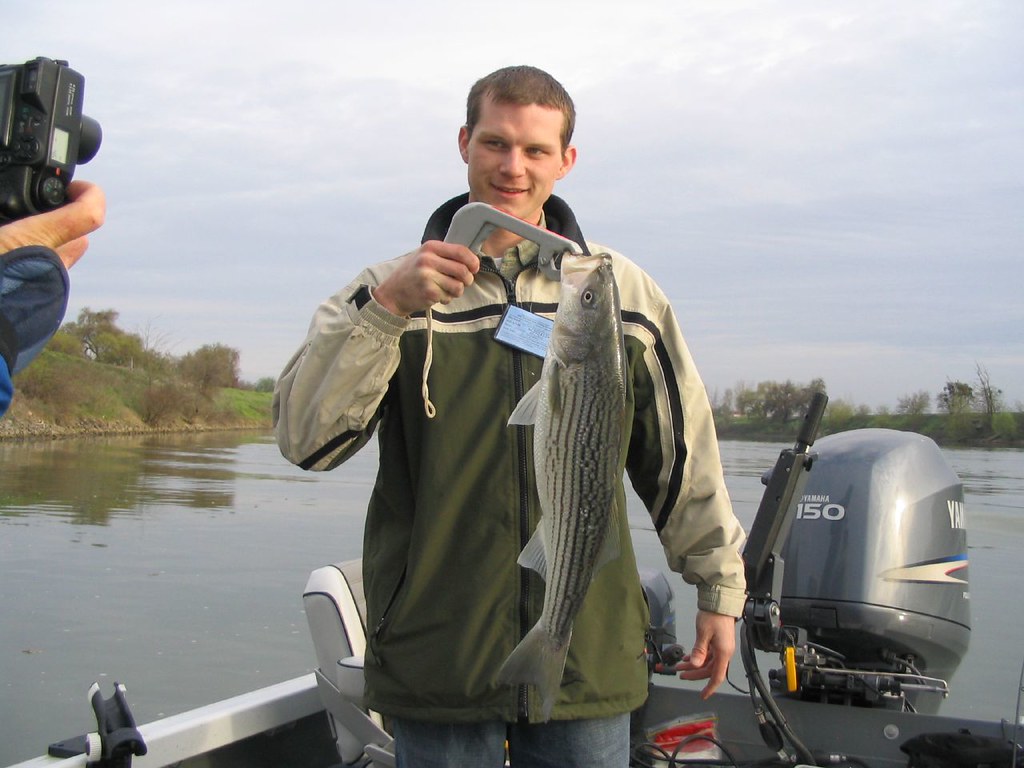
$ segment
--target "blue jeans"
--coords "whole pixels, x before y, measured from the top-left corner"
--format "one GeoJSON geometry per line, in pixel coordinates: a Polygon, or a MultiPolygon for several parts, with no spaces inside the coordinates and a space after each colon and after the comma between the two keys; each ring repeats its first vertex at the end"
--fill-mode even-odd
{"type": "Polygon", "coordinates": [[[512,768],[628,768],[630,719],[629,713],[608,718],[570,721],[552,721],[540,724],[508,723],[497,721],[462,724],[442,724],[400,719],[392,719],[395,742],[397,768],[502,768],[505,764],[505,741],[509,746],[509,761],[512,768]]]}

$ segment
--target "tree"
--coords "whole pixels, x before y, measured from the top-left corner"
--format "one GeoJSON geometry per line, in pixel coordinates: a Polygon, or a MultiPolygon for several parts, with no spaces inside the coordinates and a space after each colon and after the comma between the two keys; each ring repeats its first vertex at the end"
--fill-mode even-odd
{"type": "Polygon", "coordinates": [[[930,396],[927,391],[922,390],[902,397],[898,399],[897,412],[904,415],[921,415],[927,412],[930,406],[930,396]]]}
{"type": "Polygon", "coordinates": [[[123,332],[115,325],[119,313],[113,309],[94,311],[87,307],[80,310],[77,321],[66,323],[63,327],[65,331],[78,339],[81,345],[83,353],[86,357],[100,362],[108,339],[118,336],[123,332]]]}
{"type": "Polygon", "coordinates": [[[975,394],[973,389],[969,384],[959,381],[948,381],[938,396],[937,401],[939,408],[949,415],[945,429],[946,437],[955,440],[961,440],[976,434],[981,425],[975,423],[976,420],[972,412],[975,394]]]}
{"type": "Polygon", "coordinates": [[[175,358],[168,352],[163,351],[169,346],[168,340],[170,335],[156,330],[151,323],[147,323],[139,332],[138,336],[141,342],[145,359],[144,366],[148,373],[155,377],[162,377],[167,375],[176,364],[175,358]]]}
{"type": "Polygon", "coordinates": [[[216,389],[224,387],[237,387],[240,375],[239,369],[240,355],[237,350],[222,344],[214,344],[203,346],[183,356],[179,363],[179,370],[183,378],[192,385],[205,397],[211,396],[216,389]]]}
{"type": "Polygon", "coordinates": [[[99,363],[127,367],[146,367],[149,356],[144,347],[142,340],[138,335],[127,333],[119,328],[116,323],[119,313],[112,309],[95,311],[84,307],[79,313],[77,321],[64,324],[62,331],[77,339],[81,347],[82,355],[99,363]]]}
{"type": "Polygon", "coordinates": [[[1003,411],[1002,390],[995,388],[992,384],[987,370],[980,364],[976,364],[978,380],[978,388],[975,394],[979,410],[988,415],[990,419],[997,413],[1003,411]]]}
{"type": "Polygon", "coordinates": [[[784,382],[768,381],[759,382],[754,391],[739,384],[735,395],[735,406],[737,411],[746,416],[784,423],[791,420],[803,418],[809,409],[814,393],[827,391],[824,380],[818,378],[805,385],[796,384],[790,380],[784,382]]]}
{"type": "Polygon", "coordinates": [[[795,414],[799,406],[802,394],[800,388],[791,381],[780,382],[763,382],[758,385],[758,391],[762,393],[764,414],[766,418],[783,423],[789,421],[795,414]]]}
{"type": "Polygon", "coordinates": [[[948,381],[937,397],[937,403],[940,409],[946,413],[952,415],[962,414],[970,410],[974,400],[974,390],[969,384],[959,381],[948,381]]]}
{"type": "Polygon", "coordinates": [[[749,387],[745,382],[740,381],[736,384],[733,394],[733,400],[735,412],[744,416],[755,416],[758,408],[759,399],[756,392],[749,387]]]}

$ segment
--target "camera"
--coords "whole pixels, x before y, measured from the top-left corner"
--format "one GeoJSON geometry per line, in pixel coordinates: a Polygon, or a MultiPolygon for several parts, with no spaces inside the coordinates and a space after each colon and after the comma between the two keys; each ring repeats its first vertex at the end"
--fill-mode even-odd
{"type": "Polygon", "coordinates": [[[66,190],[73,176],[76,164],[86,163],[94,157],[100,146],[102,135],[99,123],[83,114],[84,78],[64,61],[40,57],[20,65],[0,65],[0,223],[57,208],[65,202],[66,190]]]}

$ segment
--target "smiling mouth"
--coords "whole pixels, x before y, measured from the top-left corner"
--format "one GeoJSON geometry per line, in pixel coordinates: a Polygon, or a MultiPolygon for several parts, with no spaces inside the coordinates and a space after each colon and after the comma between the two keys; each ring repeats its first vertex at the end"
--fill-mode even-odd
{"type": "Polygon", "coordinates": [[[493,185],[494,189],[499,192],[503,194],[520,194],[525,192],[527,190],[515,188],[510,188],[497,185],[493,185]]]}

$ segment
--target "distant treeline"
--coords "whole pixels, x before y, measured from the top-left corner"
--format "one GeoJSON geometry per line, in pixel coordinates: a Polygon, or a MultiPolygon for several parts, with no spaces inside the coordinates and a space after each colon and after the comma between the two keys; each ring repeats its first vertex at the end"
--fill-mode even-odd
{"type": "MultiPolygon", "coordinates": [[[[947,381],[936,395],[934,412],[930,394],[923,390],[901,397],[894,412],[883,408],[873,410],[839,399],[829,400],[819,432],[820,436],[860,428],[887,428],[921,433],[941,444],[960,445],[1017,446],[1024,434],[1024,414],[1019,404],[1012,412],[1004,404],[1001,390],[993,386],[985,367],[977,365],[977,382],[947,381]]],[[[711,396],[719,437],[737,439],[759,439],[789,441],[795,438],[815,392],[827,392],[827,386],[821,378],[807,383],[765,381],[751,387],[742,383],[720,395],[711,396]]]]}
{"type": "MultiPolygon", "coordinates": [[[[270,428],[273,378],[250,384],[239,379],[239,351],[221,344],[208,344],[178,357],[161,350],[161,342],[150,334],[130,333],[118,328],[116,310],[93,311],[87,308],[61,328],[38,359],[15,378],[16,394],[10,411],[0,423],[0,437],[91,432],[161,431],[240,427],[270,428]]],[[[901,397],[895,410],[871,409],[838,399],[830,400],[821,425],[820,435],[868,427],[897,429],[922,433],[942,444],[1018,446],[1024,433],[1024,415],[1019,403],[1013,412],[1004,405],[1002,391],[993,385],[985,368],[978,364],[974,382],[947,381],[934,398],[924,390],[901,397]]],[[[808,383],[764,381],[752,386],[742,382],[711,399],[719,436],[731,439],[793,440],[815,392],[828,392],[825,380],[815,379],[808,383]]]]}

